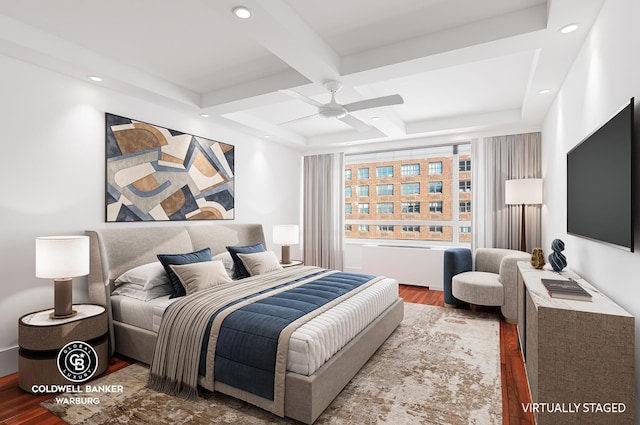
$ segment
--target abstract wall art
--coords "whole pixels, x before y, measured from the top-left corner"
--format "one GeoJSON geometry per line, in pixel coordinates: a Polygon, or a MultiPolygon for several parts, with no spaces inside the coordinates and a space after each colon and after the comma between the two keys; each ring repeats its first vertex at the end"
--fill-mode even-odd
{"type": "Polygon", "coordinates": [[[234,146],[216,141],[106,113],[106,222],[208,220],[234,219],[234,146]]]}

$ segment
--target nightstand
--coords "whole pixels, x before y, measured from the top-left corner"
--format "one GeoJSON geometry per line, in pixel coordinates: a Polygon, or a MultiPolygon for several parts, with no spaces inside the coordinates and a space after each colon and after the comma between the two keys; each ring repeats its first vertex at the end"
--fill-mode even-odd
{"type": "Polygon", "coordinates": [[[108,317],[104,307],[92,304],[77,304],[73,306],[78,315],[64,319],[54,319],[50,318],[51,309],[34,312],[23,316],[19,320],[19,387],[28,392],[48,392],[43,390],[43,386],[62,385],[74,385],[84,380],[69,380],[58,370],[57,357],[61,349],[71,342],[79,341],[89,344],[97,354],[97,367],[92,377],[98,376],[105,371],[108,365],[108,317]],[[33,390],[34,386],[38,385],[39,389],[33,390]]]}
{"type": "Polygon", "coordinates": [[[284,268],[285,268],[304,265],[304,262],[299,260],[291,260],[291,262],[286,264],[282,263],[279,264],[284,268]]]}

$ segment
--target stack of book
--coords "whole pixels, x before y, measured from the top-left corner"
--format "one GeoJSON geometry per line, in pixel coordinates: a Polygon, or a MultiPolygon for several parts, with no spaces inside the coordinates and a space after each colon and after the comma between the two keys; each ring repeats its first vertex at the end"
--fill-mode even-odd
{"type": "Polygon", "coordinates": [[[541,280],[548,292],[550,297],[584,301],[592,301],[592,296],[574,280],[567,280],[547,279],[543,278],[541,280]]]}

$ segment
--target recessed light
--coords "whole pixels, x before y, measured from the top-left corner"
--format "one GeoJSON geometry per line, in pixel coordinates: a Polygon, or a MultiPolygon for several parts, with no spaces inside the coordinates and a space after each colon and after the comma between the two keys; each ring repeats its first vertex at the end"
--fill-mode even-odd
{"type": "Polygon", "coordinates": [[[88,77],[91,81],[98,82],[102,82],[103,80],[102,78],[94,75],[92,75],[88,77]]]}
{"type": "Polygon", "coordinates": [[[464,131],[465,130],[459,129],[455,131],[458,133],[463,133],[464,131]]]}
{"type": "Polygon", "coordinates": [[[374,116],[376,117],[372,117],[371,120],[374,121],[380,121],[381,119],[380,117],[374,116]]]}
{"type": "Polygon", "coordinates": [[[264,138],[267,139],[271,138],[271,136],[269,135],[264,135],[264,138]]]}
{"type": "Polygon", "coordinates": [[[573,32],[578,29],[578,25],[576,24],[570,24],[561,28],[560,31],[561,33],[565,34],[573,32]]]}
{"type": "Polygon", "coordinates": [[[209,116],[210,115],[203,113],[199,115],[201,116],[199,117],[208,118],[209,116]]]}
{"type": "Polygon", "coordinates": [[[538,94],[542,95],[547,94],[551,92],[551,90],[547,89],[541,89],[543,90],[539,90],[538,94]]]}
{"type": "Polygon", "coordinates": [[[233,9],[233,14],[237,17],[241,19],[248,19],[252,16],[252,12],[246,7],[242,6],[240,6],[233,9]]]}

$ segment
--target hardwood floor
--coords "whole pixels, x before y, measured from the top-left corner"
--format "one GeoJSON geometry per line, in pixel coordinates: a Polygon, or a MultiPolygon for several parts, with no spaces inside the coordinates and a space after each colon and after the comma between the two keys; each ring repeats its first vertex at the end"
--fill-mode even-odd
{"type": "MultiPolygon", "coordinates": [[[[501,320],[500,334],[503,404],[503,425],[536,425],[532,414],[524,414],[521,404],[530,401],[524,366],[518,346],[518,342],[516,326],[505,322],[501,320]]],[[[18,388],[18,375],[16,373],[0,378],[0,425],[61,425],[65,423],[41,407],[39,403],[50,398],[52,394],[40,395],[33,395],[26,393],[18,388]]],[[[415,286],[400,285],[399,295],[407,302],[431,305],[444,307],[443,292],[415,286]]],[[[129,359],[116,356],[110,360],[110,364],[105,374],[111,373],[134,363],[129,359]]]]}

